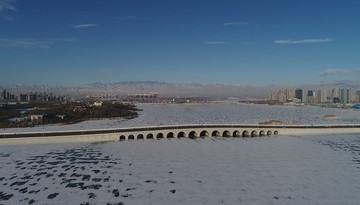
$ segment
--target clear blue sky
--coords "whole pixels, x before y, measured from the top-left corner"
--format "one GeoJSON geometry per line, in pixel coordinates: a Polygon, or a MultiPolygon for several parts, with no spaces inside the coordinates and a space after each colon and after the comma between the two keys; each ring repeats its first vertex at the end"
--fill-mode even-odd
{"type": "Polygon", "coordinates": [[[296,84],[313,83],[334,80],[360,80],[360,1],[356,0],[187,0],[27,0],[0,0],[0,84],[34,83],[39,84],[72,85],[96,82],[112,82],[154,80],[174,83],[189,82],[240,85],[296,84]]]}

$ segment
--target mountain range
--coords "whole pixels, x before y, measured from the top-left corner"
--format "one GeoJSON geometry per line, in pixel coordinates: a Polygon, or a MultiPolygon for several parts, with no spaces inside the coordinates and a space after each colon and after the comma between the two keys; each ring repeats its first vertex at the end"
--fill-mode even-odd
{"type": "Polygon", "coordinates": [[[334,81],[315,84],[307,84],[294,86],[282,85],[272,85],[257,87],[258,86],[236,85],[210,84],[190,83],[173,83],[153,81],[126,81],[128,82],[106,83],[102,83],[98,82],[94,83],[75,86],[45,85],[27,84],[0,85],[0,90],[6,90],[13,93],[45,93],[51,93],[55,95],[64,95],[76,97],[93,96],[102,96],[111,95],[126,96],[129,94],[143,94],[153,92],[158,92],[160,97],[219,97],[262,98],[267,97],[270,91],[276,91],[280,89],[294,89],[299,88],[315,90],[320,89],[330,89],[335,87],[344,88],[351,88],[355,90],[360,90],[360,81],[334,81]]]}

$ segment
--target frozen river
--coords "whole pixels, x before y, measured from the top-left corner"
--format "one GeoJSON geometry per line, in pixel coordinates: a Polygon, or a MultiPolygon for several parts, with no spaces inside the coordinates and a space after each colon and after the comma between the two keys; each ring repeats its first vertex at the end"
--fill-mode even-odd
{"type": "Polygon", "coordinates": [[[98,129],[96,128],[115,128],[141,126],[156,125],[189,124],[249,124],[247,123],[256,124],[260,122],[271,120],[279,120],[288,123],[315,124],[351,124],[360,123],[360,112],[346,109],[329,108],[325,108],[310,106],[301,107],[287,106],[279,106],[261,105],[234,103],[209,103],[205,104],[139,104],[136,106],[144,111],[139,111],[139,117],[130,120],[118,119],[94,120],[86,121],[75,124],[59,126],[44,126],[28,128],[1,129],[0,133],[9,132],[40,131],[69,130],[98,129]],[[324,118],[325,115],[335,115],[335,118],[324,118]]]}
{"type": "MultiPolygon", "coordinates": [[[[209,204],[213,205],[224,204],[254,204],[258,205],[269,204],[335,204],[360,204],[360,133],[348,135],[286,136],[251,138],[232,138],[178,139],[144,140],[98,143],[77,143],[40,145],[36,144],[20,145],[0,145],[0,204],[136,204],[209,204]]],[[[143,109],[138,118],[126,121],[120,120],[105,120],[84,122],[79,124],[58,127],[52,126],[30,129],[66,129],[118,127],[168,124],[195,123],[253,123],[274,119],[290,122],[295,120],[301,123],[356,123],[360,112],[348,110],[308,107],[294,107],[236,104],[157,105],[143,104],[138,106],[143,109]],[[329,119],[322,116],[330,114],[337,116],[329,119]]]]}

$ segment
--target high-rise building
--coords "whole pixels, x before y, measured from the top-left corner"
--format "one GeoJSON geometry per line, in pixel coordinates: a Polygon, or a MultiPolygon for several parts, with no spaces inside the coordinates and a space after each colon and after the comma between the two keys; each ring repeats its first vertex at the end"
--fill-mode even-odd
{"type": "Polygon", "coordinates": [[[295,98],[300,99],[298,100],[303,101],[303,90],[299,88],[295,90],[295,98]]]}
{"type": "Polygon", "coordinates": [[[340,98],[340,88],[333,88],[332,90],[331,97],[333,98],[337,97],[340,98]]]}
{"type": "Polygon", "coordinates": [[[356,90],[355,101],[357,103],[359,103],[360,101],[360,90],[358,90],[357,92],[356,90]]]}
{"type": "Polygon", "coordinates": [[[352,94],[351,89],[347,88],[344,88],[340,90],[340,102],[346,104],[351,102],[352,100],[352,94]]]}
{"type": "Polygon", "coordinates": [[[315,91],[313,90],[308,90],[307,93],[307,102],[310,103],[315,103],[315,91]]]}
{"type": "Polygon", "coordinates": [[[25,102],[23,101],[28,101],[28,95],[26,94],[21,94],[20,92],[18,99],[18,101],[25,102]]]}
{"type": "Polygon", "coordinates": [[[287,97],[284,91],[283,90],[279,90],[277,95],[278,97],[278,101],[281,102],[286,102],[287,101],[287,97]]]}
{"type": "Polygon", "coordinates": [[[318,103],[325,103],[327,100],[326,90],[318,90],[317,92],[316,90],[315,99],[316,99],[315,102],[318,103]]]}
{"type": "Polygon", "coordinates": [[[333,88],[331,91],[331,102],[334,103],[340,103],[341,101],[340,94],[340,90],[342,89],[338,88],[333,88]]]}
{"type": "Polygon", "coordinates": [[[34,94],[32,93],[28,95],[28,100],[31,101],[37,101],[37,94],[34,94]]]}
{"type": "Polygon", "coordinates": [[[353,97],[352,90],[350,89],[348,89],[346,90],[347,94],[347,101],[348,103],[352,103],[353,101],[353,97]]]}
{"type": "Polygon", "coordinates": [[[356,91],[356,92],[354,96],[354,103],[359,103],[360,101],[360,90],[356,91]]]}
{"type": "Polygon", "coordinates": [[[277,96],[276,92],[272,91],[271,92],[269,96],[269,100],[272,101],[277,101],[278,99],[277,100],[277,96]]]}
{"type": "Polygon", "coordinates": [[[3,90],[2,95],[3,96],[2,99],[7,99],[7,94],[6,90],[3,90]]]}
{"type": "Polygon", "coordinates": [[[285,90],[286,94],[287,100],[293,100],[295,97],[295,91],[293,90],[285,90]]]}
{"type": "Polygon", "coordinates": [[[332,102],[335,103],[340,103],[341,99],[340,101],[340,88],[334,88],[331,90],[331,94],[332,102]]]}
{"type": "Polygon", "coordinates": [[[307,97],[308,92],[305,90],[303,90],[303,97],[302,102],[304,103],[308,103],[308,95],[307,97]]]}
{"type": "Polygon", "coordinates": [[[308,90],[308,92],[307,96],[310,97],[314,97],[315,95],[315,91],[313,90],[308,90]]]}

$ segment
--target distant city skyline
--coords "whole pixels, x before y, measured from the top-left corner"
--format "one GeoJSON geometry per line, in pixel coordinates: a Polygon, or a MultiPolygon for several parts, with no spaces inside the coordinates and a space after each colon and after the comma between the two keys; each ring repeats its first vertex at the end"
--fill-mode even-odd
{"type": "Polygon", "coordinates": [[[195,1],[171,1],[159,0],[119,1],[115,0],[101,1],[77,0],[48,1],[44,0],[0,0],[0,84],[12,84],[27,83],[61,85],[78,85],[96,82],[108,83],[128,81],[143,81],[148,80],[175,83],[189,82],[211,84],[264,86],[274,84],[284,84],[288,85],[311,84],[332,81],[352,81],[360,79],[360,39],[359,14],[360,0],[299,0],[291,1],[285,0],[267,1],[263,0],[195,1]]]}
{"type": "Polygon", "coordinates": [[[333,87],[330,89],[316,89],[318,90],[310,89],[305,89],[301,88],[293,89],[281,89],[276,91],[272,91],[269,93],[268,100],[273,101],[284,103],[286,102],[297,103],[321,104],[326,103],[340,103],[344,104],[353,103],[360,103],[360,90],[355,90],[351,88],[345,88],[333,87]]]}

